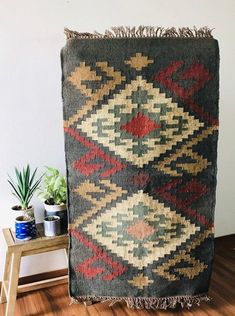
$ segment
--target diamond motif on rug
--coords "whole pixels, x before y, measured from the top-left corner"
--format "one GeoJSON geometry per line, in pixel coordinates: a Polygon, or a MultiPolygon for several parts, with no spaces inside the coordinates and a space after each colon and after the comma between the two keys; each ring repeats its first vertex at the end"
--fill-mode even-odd
{"type": "Polygon", "coordinates": [[[145,56],[141,53],[136,53],[134,57],[133,55],[130,59],[130,60],[125,61],[125,64],[130,65],[130,67],[135,69],[139,71],[143,69],[141,68],[147,67],[148,65],[153,63],[153,60],[148,58],[149,57],[145,56]]]}
{"type": "Polygon", "coordinates": [[[129,162],[139,167],[142,167],[161,155],[178,143],[186,139],[201,127],[205,125],[186,112],[163,93],[160,93],[159,88],[154,88],[152,83],[149,83],[140,76],[136,76],[136,80],[132,80],[130,84],[126,84],[124,89],[117,94],[115,94],[113,99],[109,99],[107,104],[103,104],[102,107],[83,120],[77,127],[83,131],[87,135],[118,155],[129,162]]]}
{"type": "Polygon", "coordinates": [[[146,116],[139,112],[138,112],[136,116],[129,121],[129,122],[124,125],[121,126],[121,129],[126,130],[126,131],[134,136],[140,137],[144,137],[145,136],[151,132],[158,128],[160,128],[160,124],[158,124],[155,122],[151,120],[146,116]]]}
{"type": "Polygon", "coordinates": [[[128,227],[126,231],[131,235],[137,239],[143,239],[152,235],[155,231],[155,229],[147,223],[142,220],[135,222],[128,227]]]}
{"type": "Polygon", "coordinates": [[[84,226],[83,230],[94,239],[113,253],[121,257],[140,270],[152,263],[176,250],[176,248],[189,239],[195,232],[201,229],[184,217],[164,205],[141,190],[116,205],[99,214],[84,226]]]}
{"type": "Polygon", "coordinates": [[[148,286],[154,282],[154,281],[148,278],[148,276],[144,276],[143,273],[140,273],[131,280],[128,280],[128,284],[129,283],[134,286],[140,289],[142,289],[147,286],[148,286]]]}

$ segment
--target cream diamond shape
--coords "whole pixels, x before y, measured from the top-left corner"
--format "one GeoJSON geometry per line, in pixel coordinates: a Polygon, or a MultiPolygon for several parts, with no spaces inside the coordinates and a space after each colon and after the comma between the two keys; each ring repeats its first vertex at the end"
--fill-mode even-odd
{"type": "Polygon", "coordinates": [[[136,193],[109,209],[99,215],[89,223],[83,229],[86,233],[103,245],[107,247],[110,251],[126,260],[135,267],[141,270],[149,264],[175,251],[175,249],[191,237],[190,236],[201,229],[196,226],[184,217],[164,205],[141,190],[136,193]],[[123,230],[117,229],[120,224],[120,216],[125,220],[134,222],[134,221],[138,220],[138,214],[134,214],[132,208],[139,203],[141,203],[150,209],[145,219],[150,224],[157,221],[156,217],[164,216],[165,220],[165,224],[161,224],[161,229],[169,230],[163,237],[164,239],[164,247],[159,247],[159,241],[157,233],[155,239],[144,241],[144,246],[148,251],[148,256],[139,257],[134,255],[134,248],[136,248],[136,243],[132,240],[124,240],[124,245],[119,245],[118,241],[123,240],[123,230]],[[176,236],[174,229],[177,223],[182,224],[182,232],[180,236],[176,236]],[[108,233],[103,230],[104,228],[103,223],[108,226],[108,233]],[[168,233],[171,229],[172,233],[168,233]]]}
{"type": "Polygon", "coordinates": [[[136,80],[131,81],[131,83],[125,85],[125,89],[118,94],[115,94],[113,99],[109,99],[108,104],[104,104],[102,108],[93,113],[83,121],[77,127],[87,134],[87,135],[118,155],[135,165],[141,167],[154,159],[172,148],[172,146],[194,134],[194,132],[204,125],[188,113],[183,111],[183,109],[177,106],[177,103],[172,102],[172,98],[167,98],[164,93],[160,93],[159,88],[154,88],[152,83],[149,83],[140,76],[137,76],[136,80]],[[147,148],[147,153],[142,156],[135,154],[132,150],[134,146],[138,146],[138,137],[133,137],[127,138],[122,136],[124,132],[121,128],[116,128],[120,122],[120,117],[114,114],[118,107],[119,115],[127,115],[132,113],[133,109],[137,109],[148,112],[151,119],[151,113],[159,114],[161,122],[164,122],[171,127],[160,129],[160,135],[159,137],[149,134],[141,141],[147,148]],[[147,102],[140,105],[131,100],[132,93],[138,91],[138,89],[142,89],[148,92],[151,97],[147,102]],[[180,116],[184,121],[182,130],[179,131],[176,126],[180,116]],[[162,115],[160,105],[165,107],[167,113],[162,115]],[[166,143],[160,143],[160,137],[166,137],[167,139],[166,143]],[[99,122],[99,127],[96,123],[99,122]]]}

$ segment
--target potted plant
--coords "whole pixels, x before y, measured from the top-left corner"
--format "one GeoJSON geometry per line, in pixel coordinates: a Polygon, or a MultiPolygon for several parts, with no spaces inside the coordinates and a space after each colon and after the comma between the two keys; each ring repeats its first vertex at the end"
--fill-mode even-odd
{"type": "Polygon", "coordinates": [[[15,181],[9,176],[8,182],[13,190],[12,193],[18,200],[21,203],[12,207],[12,211],[16,212],[15,228],[16,234],[16,238],[22,240],[26,240],[30,239],[35,236],[36,232],[35,226],[34,209],[30,202],[35,192],[38,188],[41,181],[41,177],[35,181],[36,171],[37,173],[37,167],[32,173],[28,164],[25,169],[24,167],[21,172],[17,167],[15,170],[16,179],[15,181]]]}
{"type": "Polygon", "coordinates": [[[60,217],[58,216],[54,216],[48,216],[44,218],[44,232],[45,236],[50,237],[60,235],[61,231],[60,222],[60,217]]]}
{"type": "Polygon", "coordinates": [[[39,194],[39,198],[40,197],[44,203],[45,211],[45,216],[59,216],[61,225],[61,232],[66,234],[68,225],[67,212],[67,208],[66,204],[67,198],[67,187],[65,177],[60,174],[59,170],[52,167],[46,167],[46,172],[43,177],[43,186],[39,194]]]}

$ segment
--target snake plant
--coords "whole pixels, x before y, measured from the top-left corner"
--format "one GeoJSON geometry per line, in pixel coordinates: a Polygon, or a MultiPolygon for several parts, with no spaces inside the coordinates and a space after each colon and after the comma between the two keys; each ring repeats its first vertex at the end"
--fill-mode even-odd
{"type": "Polygon", "coordinates": [[[30,206],[29,204],[33,195],[35,192],[39,187],[42,177],[41,177],[36,180],[35,178],[37,170],[37,167],[32,173],[29,165],[26,166],[26,167],[21,170],[15,167],[15,174],[16,178],[15,182],[8,174],[9,179],[7,180],[10,185],[12,189],[12,194],[17,198],[20,203],[20,205],[19,205],[21,209],[26,211],[26,214],[30,206]]]}

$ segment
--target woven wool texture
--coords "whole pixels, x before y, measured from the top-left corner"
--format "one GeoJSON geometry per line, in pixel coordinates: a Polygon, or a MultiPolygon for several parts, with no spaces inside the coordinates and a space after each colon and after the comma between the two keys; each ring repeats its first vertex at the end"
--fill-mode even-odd
{"type": "Polygon", "coordinates": [[[158,38],[154,37],[138,38],[75,38],[69,38],[61,53],[64,114],[65,148],[67,171],[70,246],[69,261],[69,283],[70,295],[75,301],[89,300],[125,300],[130,307],[157,308],[175,307],[178,303],[188,307],[207,298],[213,259],[213,230],[215,199],[218,120],[218,78],[219,56],[217,40],[210,38],[158,38]]]}

